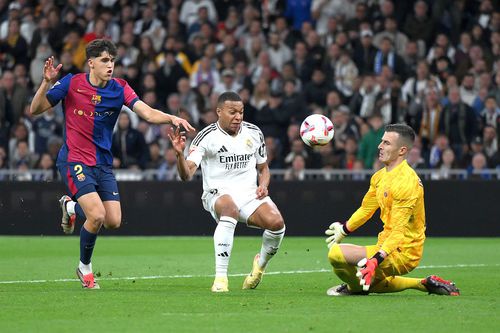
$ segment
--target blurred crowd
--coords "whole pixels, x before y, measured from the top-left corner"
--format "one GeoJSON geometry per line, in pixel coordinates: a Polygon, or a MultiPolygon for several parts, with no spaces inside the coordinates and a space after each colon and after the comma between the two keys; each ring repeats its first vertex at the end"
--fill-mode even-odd
{"type": "MultiPolygon", "coordinates": [[[[214,103],[220,93],[229,90],[239,92],[245,104],[245,120],[258,125],[266,136],[270,169],[288,169],[285,179],[301,179],[305,169],[367,170],[379,168],[377,148],[387,123],[405,122],[415,129],[418,137],[407,159],[415,169],[436,169],[436,178],[448,178],[451,169],[466,169],[482,178],[480,170],[499,168],[498,143],[500,132],[500,3],[492,0],[436,0],[432,1],[358,0],[192,0],[138,1],[122,0],[14,1],[0,0],[0,169],[23,170],[53,170],[58,151],[63,142],[63,112],[60,104],[37,118],[29,115],[29,103],[41,81],[44,60],[53,54],[62,66],[61,75],[86,71],[85,45],[96,38],[107,38],[116,43],[118,50],[114,76],[124,78],[145,102],[153,107],[187,118],[198,130],[217,120],[214,103]],[[330,144],[314,150],[304,145],[299,136],[300,123],[308,114],[320,113],[330,117],[335,126],[335,138],[330,144]]],[[[169,126],[149,125],[124,107],[113,136],[114,167],[123,169],[158,170],[157,179],[176,179],[176,158],[168,139],[169,126]]]]}

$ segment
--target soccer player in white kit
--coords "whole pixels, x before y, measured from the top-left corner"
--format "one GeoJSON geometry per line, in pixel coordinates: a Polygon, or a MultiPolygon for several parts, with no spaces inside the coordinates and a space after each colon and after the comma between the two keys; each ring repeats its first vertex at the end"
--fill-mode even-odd
{"type": "Polygon", "coordinates": [[[217,224],[214,234],[215,260],[215,278],[211,291],[216,292],[228,292],[227,272],[233,244],[235,227],[238,221],[264,230],[261,250],[254,258],[252,271],[244,280],[243,289],[255,289],[260,282],[265,269],[270,259],[276,254],[285,233],[285,226],[283,218],[277,207],[268,195],[268,187],[270,180],[270,174],[263,134],[257,126],[243,121],[243,103],[239,95],[233,92],[224,92],[218,97],[217,108],[218,121],[204,128],[192,141],[187,158],[184,157],[185,137],[179,130],[169,136],[177,155],[177,165],[180,177],[184,180],[190,180],[197,169],[201,165],[203,180],[203,191],[202,200],[205,210],[211,213],[217,224]]]}

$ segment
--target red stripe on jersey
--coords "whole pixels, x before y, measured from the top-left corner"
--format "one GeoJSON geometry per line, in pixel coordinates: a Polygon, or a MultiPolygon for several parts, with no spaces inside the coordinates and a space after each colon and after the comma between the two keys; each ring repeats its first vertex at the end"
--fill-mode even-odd
{"type": "Polygon", "coordinates": [[[67,173],[66,175],[68,183],[68,187],[73,197],[77,192],[77,188],[74,182],[70,172],[69,165],[67,168],[67,173]]]}
{"type": "Polygon", "coordinates": [[[77,74],[72,79],[65,100],[66,134],[66,142],[68,149],[68,162],[79,162],[91,166],[96,165],[96,147],[93,141],[95,104],[92,101],[92,96],[97,95],[97,90],[87,82],[85,74],[77,74]]]}

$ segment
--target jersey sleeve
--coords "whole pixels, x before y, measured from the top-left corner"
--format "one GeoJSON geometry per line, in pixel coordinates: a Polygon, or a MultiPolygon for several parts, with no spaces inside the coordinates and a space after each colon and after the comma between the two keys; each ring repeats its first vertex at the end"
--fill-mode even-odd
{"type": "Polygon", "coordinates": [[[389,224],[392,226],[392,230],[381,246],[381,250],[382,250],[389,254],[397,248],[405,237],[405,232],[412,217],[412,214],[417,203],[421,189],[417,188],[421,183],[412,177],[405,177],[393,183],[391,190],[393,193],[393,202],[391,208],[389,224]]]}
{"type": "Polygon", "coordinates": [[[265,140],[263,133],[259,130],[258,135],[259,148],[257,150],[255,155],[257,164],[262,164],[266,162],[267,160],[267,151],[266,147],[265,140]]]}
{"type": "Polygon", "coordinates": [[[198,168],[206,152],[206,148],[205,145],[207,141],[206,139],[198,143],[197,137],[202,133],[200,132],[194,140],[189,149],[189,152],[187,157],[186,160],[194,162],[198,168]],[[193,143],[197,143],[196,145],[193,143]]]}
{"type": "Polygon", "coordinates": [[[133,107],[136,102],[140,100],[136,93],[130,86],[126,80],[116,78],[118,79],[114,79],[123,87],[124,93],[124,105],[128,107],[129,109],[133,110],[133,107]]]}
{"type": "Polygon", "coordinates": [[[347,222],[347,227],[351,232],[357,229],[365,223],[372,217],[375,212],[379,207],[378,202],[376,196],[376,187],[380,177],[378,172],[371,177],[369,190],[365,195],[362,201],[361,207],[358,208],[349,219],[347,222]]]}
{"type": "Polygon", "coordinates": [[[52,106],[54,106],[60,102],[61,100],[65,98],[69,90],[69,88],[73,74],[68,74],[59,80],[47,91],[46,96],[47,99],[52,106]]]}

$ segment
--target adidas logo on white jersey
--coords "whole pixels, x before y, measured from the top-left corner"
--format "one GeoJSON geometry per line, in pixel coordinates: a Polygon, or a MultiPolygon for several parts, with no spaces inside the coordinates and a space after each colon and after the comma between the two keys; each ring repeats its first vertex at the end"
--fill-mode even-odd
{"type": "Polygon", "coordinates": [[[228,152],[228,151],[224,145],[218,150],[217,154],[218,153],[228,152]]]}

